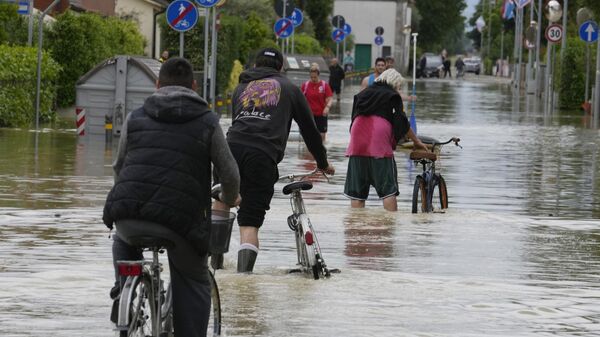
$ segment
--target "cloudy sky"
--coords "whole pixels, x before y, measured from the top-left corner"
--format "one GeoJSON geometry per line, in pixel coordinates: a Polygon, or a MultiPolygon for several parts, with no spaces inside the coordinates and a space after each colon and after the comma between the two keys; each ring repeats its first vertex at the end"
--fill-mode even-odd
{"type": "Polygon", "coordinates": [[[463,15],[467,18],[467,20],[471,17],[475,10],[475,7],[479,0],[466,0],[467,6],[467,7],[465,10],[463,15]]]}

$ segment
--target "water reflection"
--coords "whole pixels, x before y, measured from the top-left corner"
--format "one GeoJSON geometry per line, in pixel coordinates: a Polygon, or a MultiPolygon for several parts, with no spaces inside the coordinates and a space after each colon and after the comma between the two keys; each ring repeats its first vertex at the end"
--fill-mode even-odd
{"type": "MultiPolygon", "coordinates": [[[[287,272],[295,267],[296,257],[293,235],[285,221],[290,212],[289,197],[281,193],[282,184],[277,184],[274,199],[261,232],[261,250],[253,276],[235,274],[238,233],[234,231],[230,251],[225,257],[225,270],[216,273],[222,294],[226,336],[541,336],[599,336],[600,262],[600,219],[599,130],[590,127],[579,112],[543,113],[538,102],[525,95],[515,100],[510,86],[468,78],[464,81],[432,80],[418,82],[416,115],[420,134],[442,139],[459,135],[463,149],[444,147],[438,166],[448,185],[450,207],[445,214],[410,214],[412,185],[419,168],[412,167],[407,150],[396,150],[400,186],[399,213],[383,212],[380,201],[372,197],[365,209],[353,210],[342,193],[347,164],[345,155],[352,98],[358,86],[347,85],[341,102],[330,117],[327,147],[329,156],[338,171],[329,182],[321,177],[314,178],[314,188],[304,194],[309,216],[315,226],[327,265],[342,270],[330,279],[315,281],[287,272]]],[[[73,130],[45,130],[39,134],[37,162],[34,134],[26,130],[0,129],[0,336],[81,336],[112,336],[108,315],[110,300],[107,295],[112,277],[108,232],[101,222],[101,208],[113,181],[111,165],[115,144],[106,149],[102,139],[78,139],[73,130]]],[[[291,140],[279,169],[281,174],[313,170],[314,162],[302,142],[291,140]]]]}

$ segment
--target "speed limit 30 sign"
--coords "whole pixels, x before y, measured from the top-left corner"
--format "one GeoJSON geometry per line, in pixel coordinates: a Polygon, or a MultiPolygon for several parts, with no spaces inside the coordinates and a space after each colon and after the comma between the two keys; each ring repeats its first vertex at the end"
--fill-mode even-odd
{"type": "Polygon", "coordinates": [[[545,36],[549,43],[556,43],[560,42],[563,37],[563,29],[561,25],[557,24],[553,24],[548,26],[545,32],[545,36]]]}

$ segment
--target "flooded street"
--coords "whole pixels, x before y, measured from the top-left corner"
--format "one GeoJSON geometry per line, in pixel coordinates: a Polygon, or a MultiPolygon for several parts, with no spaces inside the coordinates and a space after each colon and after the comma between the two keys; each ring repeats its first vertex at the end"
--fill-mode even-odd
{"type": "MultiPolygon", "coordinates": [[[[463,148],[444,146],[439,166],[448,186],[450,206],[445,214],[410,214],[413,182],[420,169],[408,159],[409,150],[396,150],[400,192],[398,213],[385,212],[373,189],[366,209],[352,210],[342,194],[347,165],[346,150],[352,98],[359,86],[347,84],[341,103],[330,115],[327,149],[337,174],[328,182],[319,177],[313,190],[304,193],[308,213],[316,229],[327,265],[342,270],[327,280],[314,281],[286,271],[294,267],[296,257],[294,238],[285,221],[292,210],[279,185],[260,235],[261,249],[253,276],[234,273],[239,236],[235,228],[229,253],[225,257],[225,269],[215,274],[221,290],[225,336],[600,336],[600,131],[589,127],[581,112],[545,114],[531,98],[514,96],[509,85],[494,81],[474,80],[474,75],[463,81],[430,80],[417,83],[417,133],[443,140],[460,136],[463,148]]],[[[39,135],[37,157],[34,132],[0,128],[0,336],[115,336],[109,318],[111,303],[108,293],[113,281],[109,234],[101,219],[103,203],[113,181],[111,165],[113,150],[104,146],[104,138],[78,140],[74,130],[46,130],[39,135]]],[[[303,172],[316,167],[303,144],[291,139],[279,173],[303,172]]],[[[229,118],[223,117],[223,125],[229,125],[229,118]]]]}

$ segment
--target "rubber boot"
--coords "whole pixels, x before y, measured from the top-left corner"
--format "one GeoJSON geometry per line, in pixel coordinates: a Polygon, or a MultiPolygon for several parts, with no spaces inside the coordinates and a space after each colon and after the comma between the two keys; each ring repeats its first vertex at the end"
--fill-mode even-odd
{"type": "Polygon", "coordinates": [[[224,255],[222,254],[212,254],[211,257],[211,265],[214,270],[223,269],[224,255]]]}
{"type": "Polygon", "coordinates": [[[251,249],[239,249],[238,254],[237,269],[238,273],[252,273],[253,269],[257,256],[257,252],[251,249]]]}

